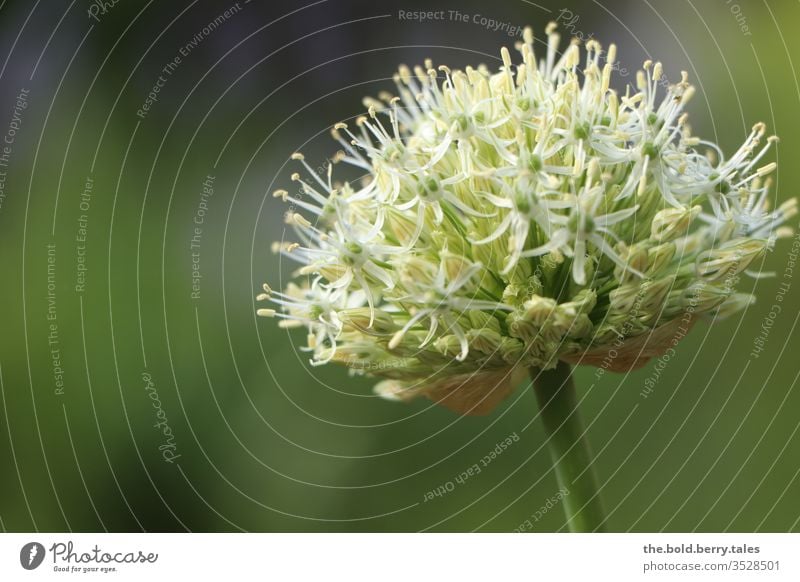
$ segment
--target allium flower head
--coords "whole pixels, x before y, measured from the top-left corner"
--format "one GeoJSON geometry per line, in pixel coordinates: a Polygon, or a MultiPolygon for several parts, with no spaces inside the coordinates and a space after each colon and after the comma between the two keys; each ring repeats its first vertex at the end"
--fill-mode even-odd
{"type": "Polygon", "coordinates": [[[694,91],[683,72],[679,83],[666,87],[661,64],[648,61],[622,95],[610,87],[616,51],[589,40],[582,54],[577,40],[559,54],[559,37],[552,22],[547,29],[547,55],[537,60],[530,28],[517,46],[522,62],[515,65],[507,49],[501,49],[503,66],[494,74],[484,66],[454,72],[445,66],[401,67],[395,78],[397,95],[364,100],[369,112],[351,125],[339,122],[331,132],[342,148],[333,159],[359,168],[366,176],[356,184],[318,175],[298,153],[292,156],[304,166],[309,177],[291,176],[300,189],[275,193],[293,206],[286,219],[294,232],[294,242],[277,244],[275,249],[302,266],[285,292],[266,291],[257,298],[275,303],[275,309],[259,309],[259,315],[281,318],[282,326],[307,328],[312,364],[335,362],[383,379],[375,389],[384,396],[401,400],[423,394],[461,412],[482,413],[492,408],[531,367],[550,369],[561,359],[621,371],[638,367],[670,346],[678,328],[690,326],[700,315],[715,319],[744,308],[754,298],[734,291],[738,277],[778,239],[792,233],[781,224],[797,212],[794,198],[771,211],[768,198],[774,165],[760,162],[775,137],[765,138],[765,125],[758,123],[735,154],[727,158],[716,144],[692,136],[684,109],[694,91]]]}

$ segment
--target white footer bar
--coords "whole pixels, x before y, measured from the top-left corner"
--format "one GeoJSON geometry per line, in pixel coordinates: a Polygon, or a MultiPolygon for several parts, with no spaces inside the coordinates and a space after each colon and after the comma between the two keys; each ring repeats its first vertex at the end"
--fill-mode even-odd
{"type": "Polygon", "coordinates": [[[612,580],[616,582],[647,580],[713,581],[718,580],[769,581],[800,580],[800,534],[198,534],[0,534],[0,580],[167,580],[190,579],[261,580],[406,582],[454,580],[458,582],[501,580],[612,580]]]}

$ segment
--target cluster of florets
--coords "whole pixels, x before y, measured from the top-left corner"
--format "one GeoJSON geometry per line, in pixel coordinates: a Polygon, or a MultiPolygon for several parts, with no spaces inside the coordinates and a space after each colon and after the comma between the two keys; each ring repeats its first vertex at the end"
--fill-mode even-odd
{"type": "Polygon", "coordinates": [[[586,42],[584,62],[577,40],[559,55],[559,34],[549,25],[546,56],[537,62],[530,28],[517,46],[523,61],[515,66],[507,49],[501,51],[503,66],[494,74],[483,66],[455,72],[444,66],[401,67],[395,78],[399,95],[364,100],[369,114],[355,120],[354,128],[339,122],[331,132],[342,148],[333,159],[359,168],[365,175],[358,184],[333,182],[331,170],[322,177],[297,154],[310,179],[294,174],[297,192],[275,192],[293,207],[286,217],[296,236],[293,242],[276,244],[276,250],[302,265],[295,274],[300,282],[279,293],[266,287],[258,299],[273,301],[277,309],[260,309],[259,315],[281,318],[285,327],[306,327],[313,365],[335,362],[387,379],[378,388],[386,396],[404,398],[420,393],[443,399],[460,389],[473,403],[489,392],[505,393],[520,369],[554,367],[559,360],[596,364],[603,350],[638,350],[620,360],[627,368],[640,365],[660,347],[646,346],[648,337],[663,343],[665,330],[676,321],[692,322],[697,316],[724,317],[750,304],[753,296],[735,292],[737,278],[779,238],[792,232],[780,224],[797,212],[795,199],[771,211],[768,194],[775,163],[759,163],[775,137],[765,138],[765,126],[758,123],[740,148],[727,159],[715,144],[692,136],[683,109],[694,91],[685,74],[659,98],[664,81],[661,63],[647,62],[623,95],[609,87],[617,51],[613,44],[605,52],[596,41],[586,42]]]}

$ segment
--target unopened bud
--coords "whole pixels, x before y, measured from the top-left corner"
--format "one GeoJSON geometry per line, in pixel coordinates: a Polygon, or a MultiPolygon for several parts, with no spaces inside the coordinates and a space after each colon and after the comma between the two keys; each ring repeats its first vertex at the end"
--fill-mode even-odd
{"type": "Polygon", "coordinates": [[[695,312],[702,312],[711,310],[718,306],[728,298],[730,294],[727,290],[719,286],[703,283],[696,283],[684,290],[679,299],[680,307],[686,310],[691,310],[695,312]]]}
{"type": "Polygon", "coordinates": [[[647,263],[646,272],[650,275],[656,275],[668,266],[674,258],[676,250],[674,243],[665,243],[656,246],[649,249],[647,255],[647,263]]]}
{"type": "Polygon", "coordinates": [[[371,310],[365,307],[349,309],[338,312],[338,316],[341,322],[346,326],[351,327],[357,331],[371,335],[381,335],[394,333],[398,328],[391,315],[379,309],[371,310]]]}
{"type": "Polygon", "coordinates": [[[499,333],[501,330],[498,320],[490,314],[482,311],[470,310],[467,315],[470,325],[473,329],[488,329],[499,333]]]}
{"type": "Polygon", "coordinates": [[[619,265],[615,265],[614,276],[622,283],[627,283],[641,279],[634,272],[644,273],[647,269],[648,265],[648,252],[646,247],[640,244],[635,244],[627,248],[623,243],[619,243],[620,251],[620,255],[626,263],[629,268],[624,269],[619,265]]]}
{"type": "Polygon", "coordinates": [[[698,204],[690,208],[666,208],[656,213],[651,225],[651,239],[657,242],[667,242],[679,237],[687,234],[693,220],[699,215],[701,208],[698,204]]]}
{"type": "Polygon", "coordinates": [[[728,277],[733,277],[745,270],[755,259],[763,253],[767,246],[767,242],[762,240],[742,238],[726,242],[718,248],[702,252],[698,256],[696,262],[696,271],[698,275],[710,281],[721,281],[728,277]]]}
{"type": "Polygon", "coordinates": [[[723,302],[713,313],[714,318],[724,319],[741,311],[751,305],[755,302],[755,298],[753,295],[745,293],[735,293],[728,297],[723,302]]]}
{"type": "MultiPolygon", "coordinates": [[[[493,355],[499,350],[503,338],[499,332],[486,328],[472,329],[467,331],[467,337],[470,348],[487,355],[493,355]]],[[[456,349],[460,352],[460,346],[456,349]]]]}
{"type": "Polygon", "coordinates": [[[544,325],[551,316],[557,305],[556,301],[550,298],[534,296],[524,303],[525,310],[524,319],[540,327],[544,325]]]}

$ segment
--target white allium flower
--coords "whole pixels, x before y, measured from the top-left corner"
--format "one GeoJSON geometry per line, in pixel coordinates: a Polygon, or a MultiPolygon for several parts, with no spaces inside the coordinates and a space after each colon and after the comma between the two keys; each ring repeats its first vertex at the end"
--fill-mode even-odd
{"type": "Polygon", "coordinates": [[[754,298],[734,291],[737,278],[778,239],[792,233],[781,225],[798,211],[794,198],[771,211],[769,192],[775,164],[758,165],[775,137],[764,139],[765,126],[759,122],[730,159],[713,143],[692,136],[684,109],[694,91],[685,74],[661,96],[662,64],[648,61],[622,95],[610,87],[616,49],[589,40],[582,56],[577,40],[558,55],[559,36],[550,24],[546,56],[537,61],[531,29],[517,47],[523,61],[515,66],[507,49],[501,49],[503,66],[494,74],[484,66],[454,72],[445,66],[401,67],[395,78],[398,95],[364,100],[369,114],[356,119],[354,128],[339,122],[331,132],[342,148],[333,160],[360,168],[368,177],[357,184],[333,182],[331,171],[324,180],[296,153],[311,179],[291,176],[301,186],[295,195],[279,189],[275,194],[294,206],[286,218],[298,241],[275,249],[302,265],[296,274],[304,282],[279,293],[268,288],[257,298],[275,303],[276,309],[259,309],[259,315],[282,318],[282,325],[307,327],[312,363],[338,362],[385,379],[376,389],[387,397],[404,399],[423,394],[462,412],[485,412],[505,396],[528,367],[551,369],[561,360],[623,370],[638,367],[667,348],[679,325],[690,325],[702,313],[716,319],[746,307],[754,298]]]}

